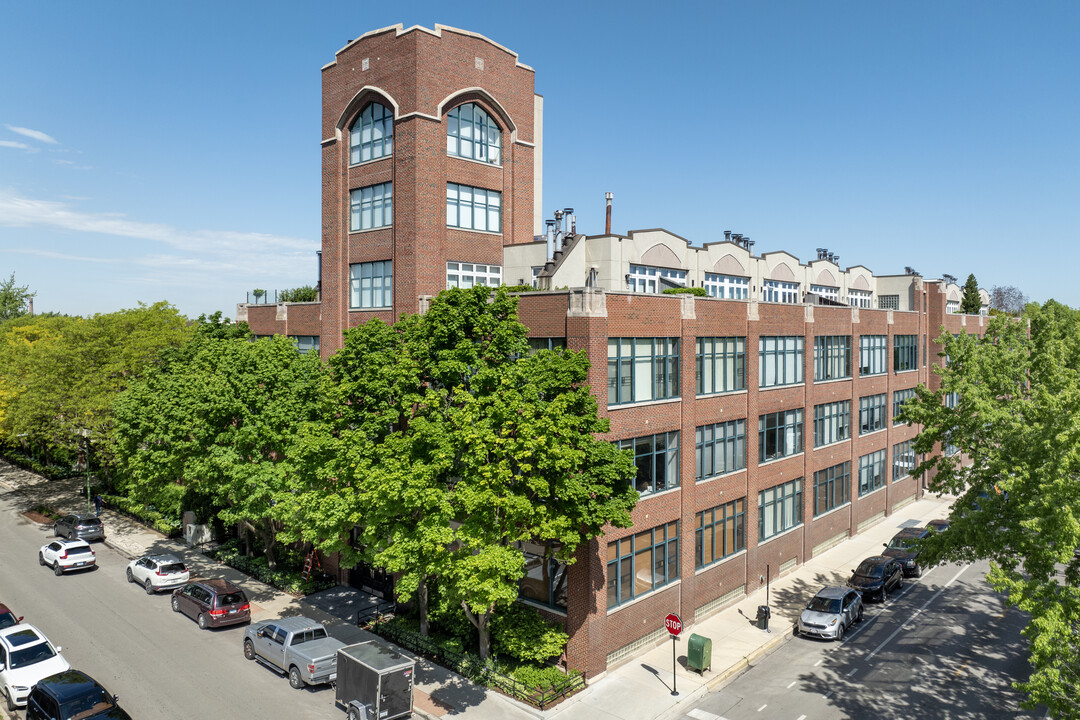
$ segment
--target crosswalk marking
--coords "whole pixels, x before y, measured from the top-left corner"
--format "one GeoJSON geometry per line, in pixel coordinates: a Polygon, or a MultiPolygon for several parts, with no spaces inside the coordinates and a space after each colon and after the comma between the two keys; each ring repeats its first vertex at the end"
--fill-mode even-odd
{"type": "Polygon", "coordinates": [[[696,720],[724,720],[726,719],[713,713],[708,712],[701,709],[696,708],[687,712],[686,716],[693,718],[696,720]]]}

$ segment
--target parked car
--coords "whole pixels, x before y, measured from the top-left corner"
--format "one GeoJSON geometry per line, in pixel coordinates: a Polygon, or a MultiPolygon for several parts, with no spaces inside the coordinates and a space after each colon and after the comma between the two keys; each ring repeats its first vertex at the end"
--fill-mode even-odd
{"type": "Polygon", "coordinates": [[[892,589],[899,589],[903,582],[903,568],[899,560],[885,556],[873,556],[863,560],[854,571],[847,585],[860,593],[864,599],[868,596],[878,596],[883,602],[887,597],[888,592],[892,589]]]}
{"type": "Polygon", "coordinates": [[[181,560],[172,555],[147,555],[130,562],[126,569],[126,577],[129,582],[140,584],[148,594],[154,595],[159,590],[176,588],[185,584],[190,580],[190,573],[181,560]]]}
{"type": "Polygon", "coordinates": [[[213,579],[187,583],[173,591],[171,603],[173,611],[185,614],[197,621],[200,628],[219,627],[250,622],[250,604],[243,590],[222,579],[213,579]]]}
{"type": "Polygon", "coordinates": [[[63,575],[65,571],[91,569],[96,567],[96,554],[86,540],[78,539],[72,540],[55,540],[42,547],[39,551],[38,559],[41,566],[51,566],[57,576],[63,575]]]}
{"type": "Polygon", "coordinates": [[[23,616],[16,617],[12,611],[7,606],[0,602],[0,629],[2,629],[13,626],[19,623],[23,620],[23,616]]]}
{"type": "Polygon", "coordinates": [[[258,623],[246,629],[243,645],[245,657],[249,660],[258,660],[281,674],[287,674],[291,686],[296,690],[309,685],[329,683],[336,680],[337,651],[346,644],[329,636],[324,626],[310,618],[302,617],[290,617],[258,623]]]}
{"type": "Polygon", "coordinates": [[[61,647],[54,648],[50,641],[31,624],[19,624],[0,631],[0,687],[7,709],[13,713],[17,707],[25,706],[32,687],[40,680],[71,668],[60,653],[61,647]]]}
{"type": "Polygon", "coordinates": [[[103,540],[105,536],[103,524],[99,518],[92,515],[80,514],[71,514],[63,517],[54,524],[53,530],[56,537],[65,537],[70,539],[103,540]]]}
{"type": "Polygon", "coordinates": [[[901,562],[905,576],[911,576],[920,577],[922,573],[922,567],[918,562],[920,551],[915,541],[929,536],[932,531],[923,527],[902,528],[885,546],[884,556],[895,558],[901,562]]]}
{"type": "Polygon", "coordinates": [[[796,624],[796,635],[820,637],[826,639],[842,640],[847,629],[856,622],[861,622],[863,618],[864,606],[861,594],[852,588],[825,587],[817,593],[804,610],[796,624]]]}
{"type": "Polygon", "coordinates": [[[927,523],[927,528],[940,533],[948,529],[950,523],[949,519],[936,519],[932,520],[927,523]]]}
{"type": "Polygon", "coordinates": [[[131,716],[117,704],[118,696],[109,694],[105,688],[89,676],[79,670],[68,670],[40,680],[31,691],[27,701],[26,720],[131,720],[131,716]]]}

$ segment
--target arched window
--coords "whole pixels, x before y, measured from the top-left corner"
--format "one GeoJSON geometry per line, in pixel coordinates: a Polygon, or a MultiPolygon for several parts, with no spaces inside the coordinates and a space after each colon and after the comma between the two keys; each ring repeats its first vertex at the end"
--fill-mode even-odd
{"type": "Polygon", "coordinates": [[[390,155],[392,151],[393,129],[393,114],[389,109],[378,103],[373,102],[366,106],[354,123],[350,131],[350,164],[356,164],[390,155]]]}
{"type": "Polygon", "coordinates": [[[494,164],[501,164],[501,131],[489,114],[475,103],[469,103],[453,108],[448,115],[447,154],[494,164]]]}

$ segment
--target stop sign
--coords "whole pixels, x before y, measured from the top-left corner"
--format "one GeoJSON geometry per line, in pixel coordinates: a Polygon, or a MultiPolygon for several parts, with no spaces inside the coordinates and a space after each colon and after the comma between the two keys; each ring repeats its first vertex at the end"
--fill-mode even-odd
{"type": "Polygon", "coordinates": [[[672,636],[678,636],[682,630],[682,622],[680,617],[676,614],[672,613],[667,615],[665,619],[665,624],[668,631],[672,636]]]}

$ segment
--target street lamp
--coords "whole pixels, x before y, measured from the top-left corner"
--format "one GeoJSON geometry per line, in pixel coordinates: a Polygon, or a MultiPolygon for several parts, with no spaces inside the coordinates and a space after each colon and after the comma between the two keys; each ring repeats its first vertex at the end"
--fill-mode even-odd
{"type": "Polygon", "coordinates": [[[86,484],[86,491],[87,511],[88,515],[91,511],[90,480],[90,465],[89,461],[90,445],[90,439],[91,431],[87,428],[81,428],[76,432],[84,439],[85,445],[86,484]]]}

